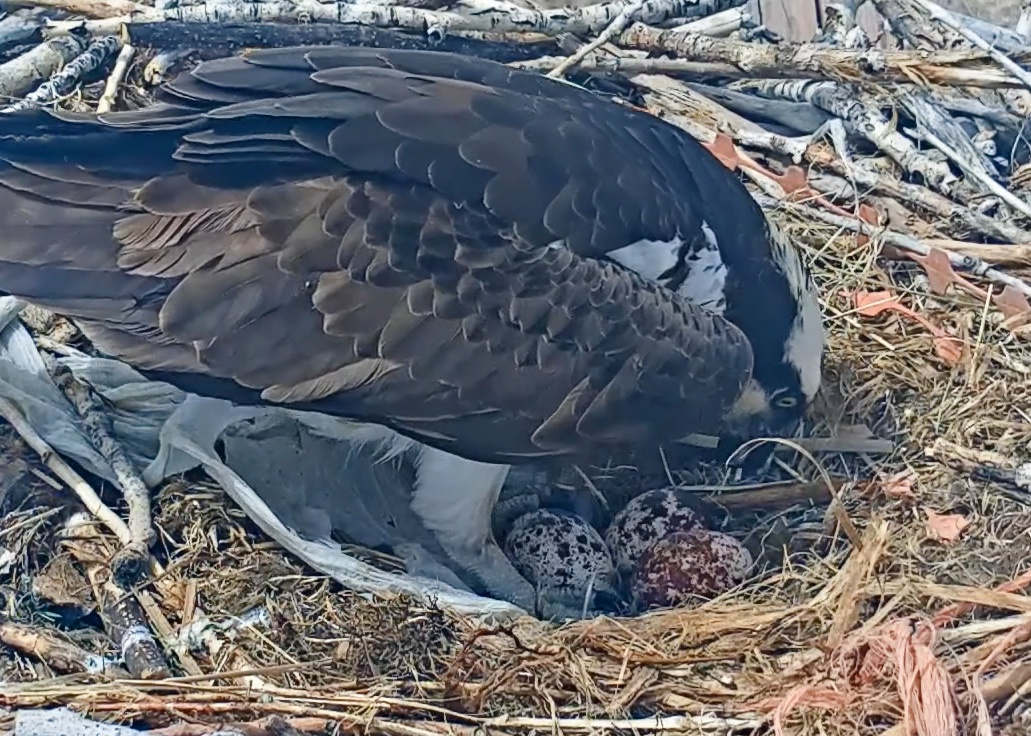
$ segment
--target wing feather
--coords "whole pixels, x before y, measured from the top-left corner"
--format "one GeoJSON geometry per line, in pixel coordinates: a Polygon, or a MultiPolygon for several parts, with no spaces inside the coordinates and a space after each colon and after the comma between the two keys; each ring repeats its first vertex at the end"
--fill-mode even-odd
{"type": "Polygon", "coordinates": [[[443,54],[336,48],[263,50],[204,64],[165,87],[151,117],[144,111],[87,116],[37,110],[0,119],[0,223],[15,236],[0,242],[0,287],[78,316],[98,347],[170,380],[215,379],[205,391],[242,390],[241,396],[381,421],[441,448],[492,462],[581,451],[593,445],[641,442],[713,430],[750,375],[752,355],[738,328],[602,257],[610,250],[644,239],[688,238],[701,224],[699,183],[686,172],[699,149],[693,140],[660,122],[577,89],[491,63],[443,54]],[[75,237],[60,237],[50,221],[75,230],[75,237]],[[48,164],[56,146],[68,163],[48,164]]]}

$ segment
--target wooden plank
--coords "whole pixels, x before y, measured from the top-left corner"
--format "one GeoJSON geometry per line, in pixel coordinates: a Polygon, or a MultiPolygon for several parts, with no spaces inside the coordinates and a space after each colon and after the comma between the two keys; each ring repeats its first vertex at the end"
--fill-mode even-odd
{"type": "Polygon", "coordinates": [[[884,28],[884,19],[875,8],[872,3],[866,2],[858,10],[856,16],[857,23],[866,33],[871,40],[880,39],[877,45],[883,48],[888,48],[892,37],[884,28]]]}
{"type": "Polygon", "coordinates": [[[818,0],[759,0],[759,20],[767,28],[790,42],[804,42],[812,40],[819,26],[818,0]]]}

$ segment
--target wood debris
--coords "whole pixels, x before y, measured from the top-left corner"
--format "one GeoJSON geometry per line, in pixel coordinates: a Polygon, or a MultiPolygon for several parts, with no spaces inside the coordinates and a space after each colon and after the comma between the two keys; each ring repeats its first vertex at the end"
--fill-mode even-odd
{"type": "MultiPolygon", "coordinates": [[[[0,521],[0,642],[13,674],[0,689],[0,707],[26,715],[21,723],[43,728],[39,707],[64,713],[63,729],[82,715],[152,734],[276,736],[374,731],[402,736],[495,732],[851,733],[994,733],[1020,716],[1019,698],[1031,682],[1026,555],[1005,556],[1031,521],[1031,387],[1031,145],[1025,143],[1031,4],[1014,30],[945,10],[931,0],[870,0],[890,26],[891,45],[877,45],[856,25],[857,1],[825,3],[824,25],[811,40],[786,43],[756,23],[741,0],[625,0],[546,10],[504,0],[404,0],[394,3],[299,0],[10,0],[0,21],[0,115],[39,105],[104,112],[144,105],[156,85],[195,62],[256,48],[308,44],[346,44],[442,50],[492,59],[583,85],[684,128],[751,187],[761,205],[804,247],[821,284],[830,327],[835,418],[820,419],[828,437],[804,438],[777,479],[743,488],[723,481],[693,487],[728,512],[727,530],[767,561],[764,577],[707,604],[618,621],[599,619],[555,628],[536,622],[497,628],[403,599],[368,601],[341,591],[270,546],[211,485],[191,478],[151,498],[138,473],[106,431],[102,402],[59,375],[100,452],[119,473],[115,495],[95,486],[35,434],[13,402],[0,400],[12,441],[28,447],[17,478],[35,500],[11,505],[5,480],[0,521]],[[101,526],[62,516],[66,507],[87,510],[101,526]],[[849,520],[854,545],[834,530],[839,516],[849,520]],[[59,491],[63,500],[47,506],[35,496],[59,491]],[[953,485],[976,500],[955,504],[953,485]]],[[[594,491],[632,467],[579,470],[594,491]]],[[[38,342],[51,351],[69,350],[51,334],[38,342]]],[[[688,471],[671,466],[668,477],[682,481],[688,471]]]]}

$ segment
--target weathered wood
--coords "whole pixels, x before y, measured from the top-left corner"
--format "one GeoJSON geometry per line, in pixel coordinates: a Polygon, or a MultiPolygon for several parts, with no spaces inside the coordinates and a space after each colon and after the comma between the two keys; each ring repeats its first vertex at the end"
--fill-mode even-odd
{"type": "Polygon", "coordinates": [[[436,40],[426,35],[352,24],[324,23],[302,24],[272,23],[197,23],[178,21],[127,23],[123,28],[126,41],[141,48],[194,48],[199,58],[215,58],[236,53],[242,49],[296,45],[325,44],[445,51],[491,59],[505,63],[533,59],[557,50],[553,38],[541,43],[524,43],[489,41],[452,35],[436,40]]]}
{"type": "Polygon", "coordinates": [[[762,25],[789,41],[802,42],[811,40],[820,26],[820,11],[816,0],[758,0],[758,19],[762,25]]]}

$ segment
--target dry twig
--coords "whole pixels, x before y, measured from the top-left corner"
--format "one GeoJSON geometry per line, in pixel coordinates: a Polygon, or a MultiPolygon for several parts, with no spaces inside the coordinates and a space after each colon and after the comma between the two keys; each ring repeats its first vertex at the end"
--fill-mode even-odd
{"type": "Polygon", "coordinates": [[[111,564],[116,577],[123,584],[130,584],[140,578],[146,570],[149,558],[149,548],[155,537],[151,516],[150,492],[133,463],[114,435],[114,431],[101,398],[76,378],[68,368],[52,360],[49,367],[52,378],[71,403],[81,419],[91,443],[109,464],[116,477],[128,509],[128,538],[123,549],[115,557],[111,564]]]}

